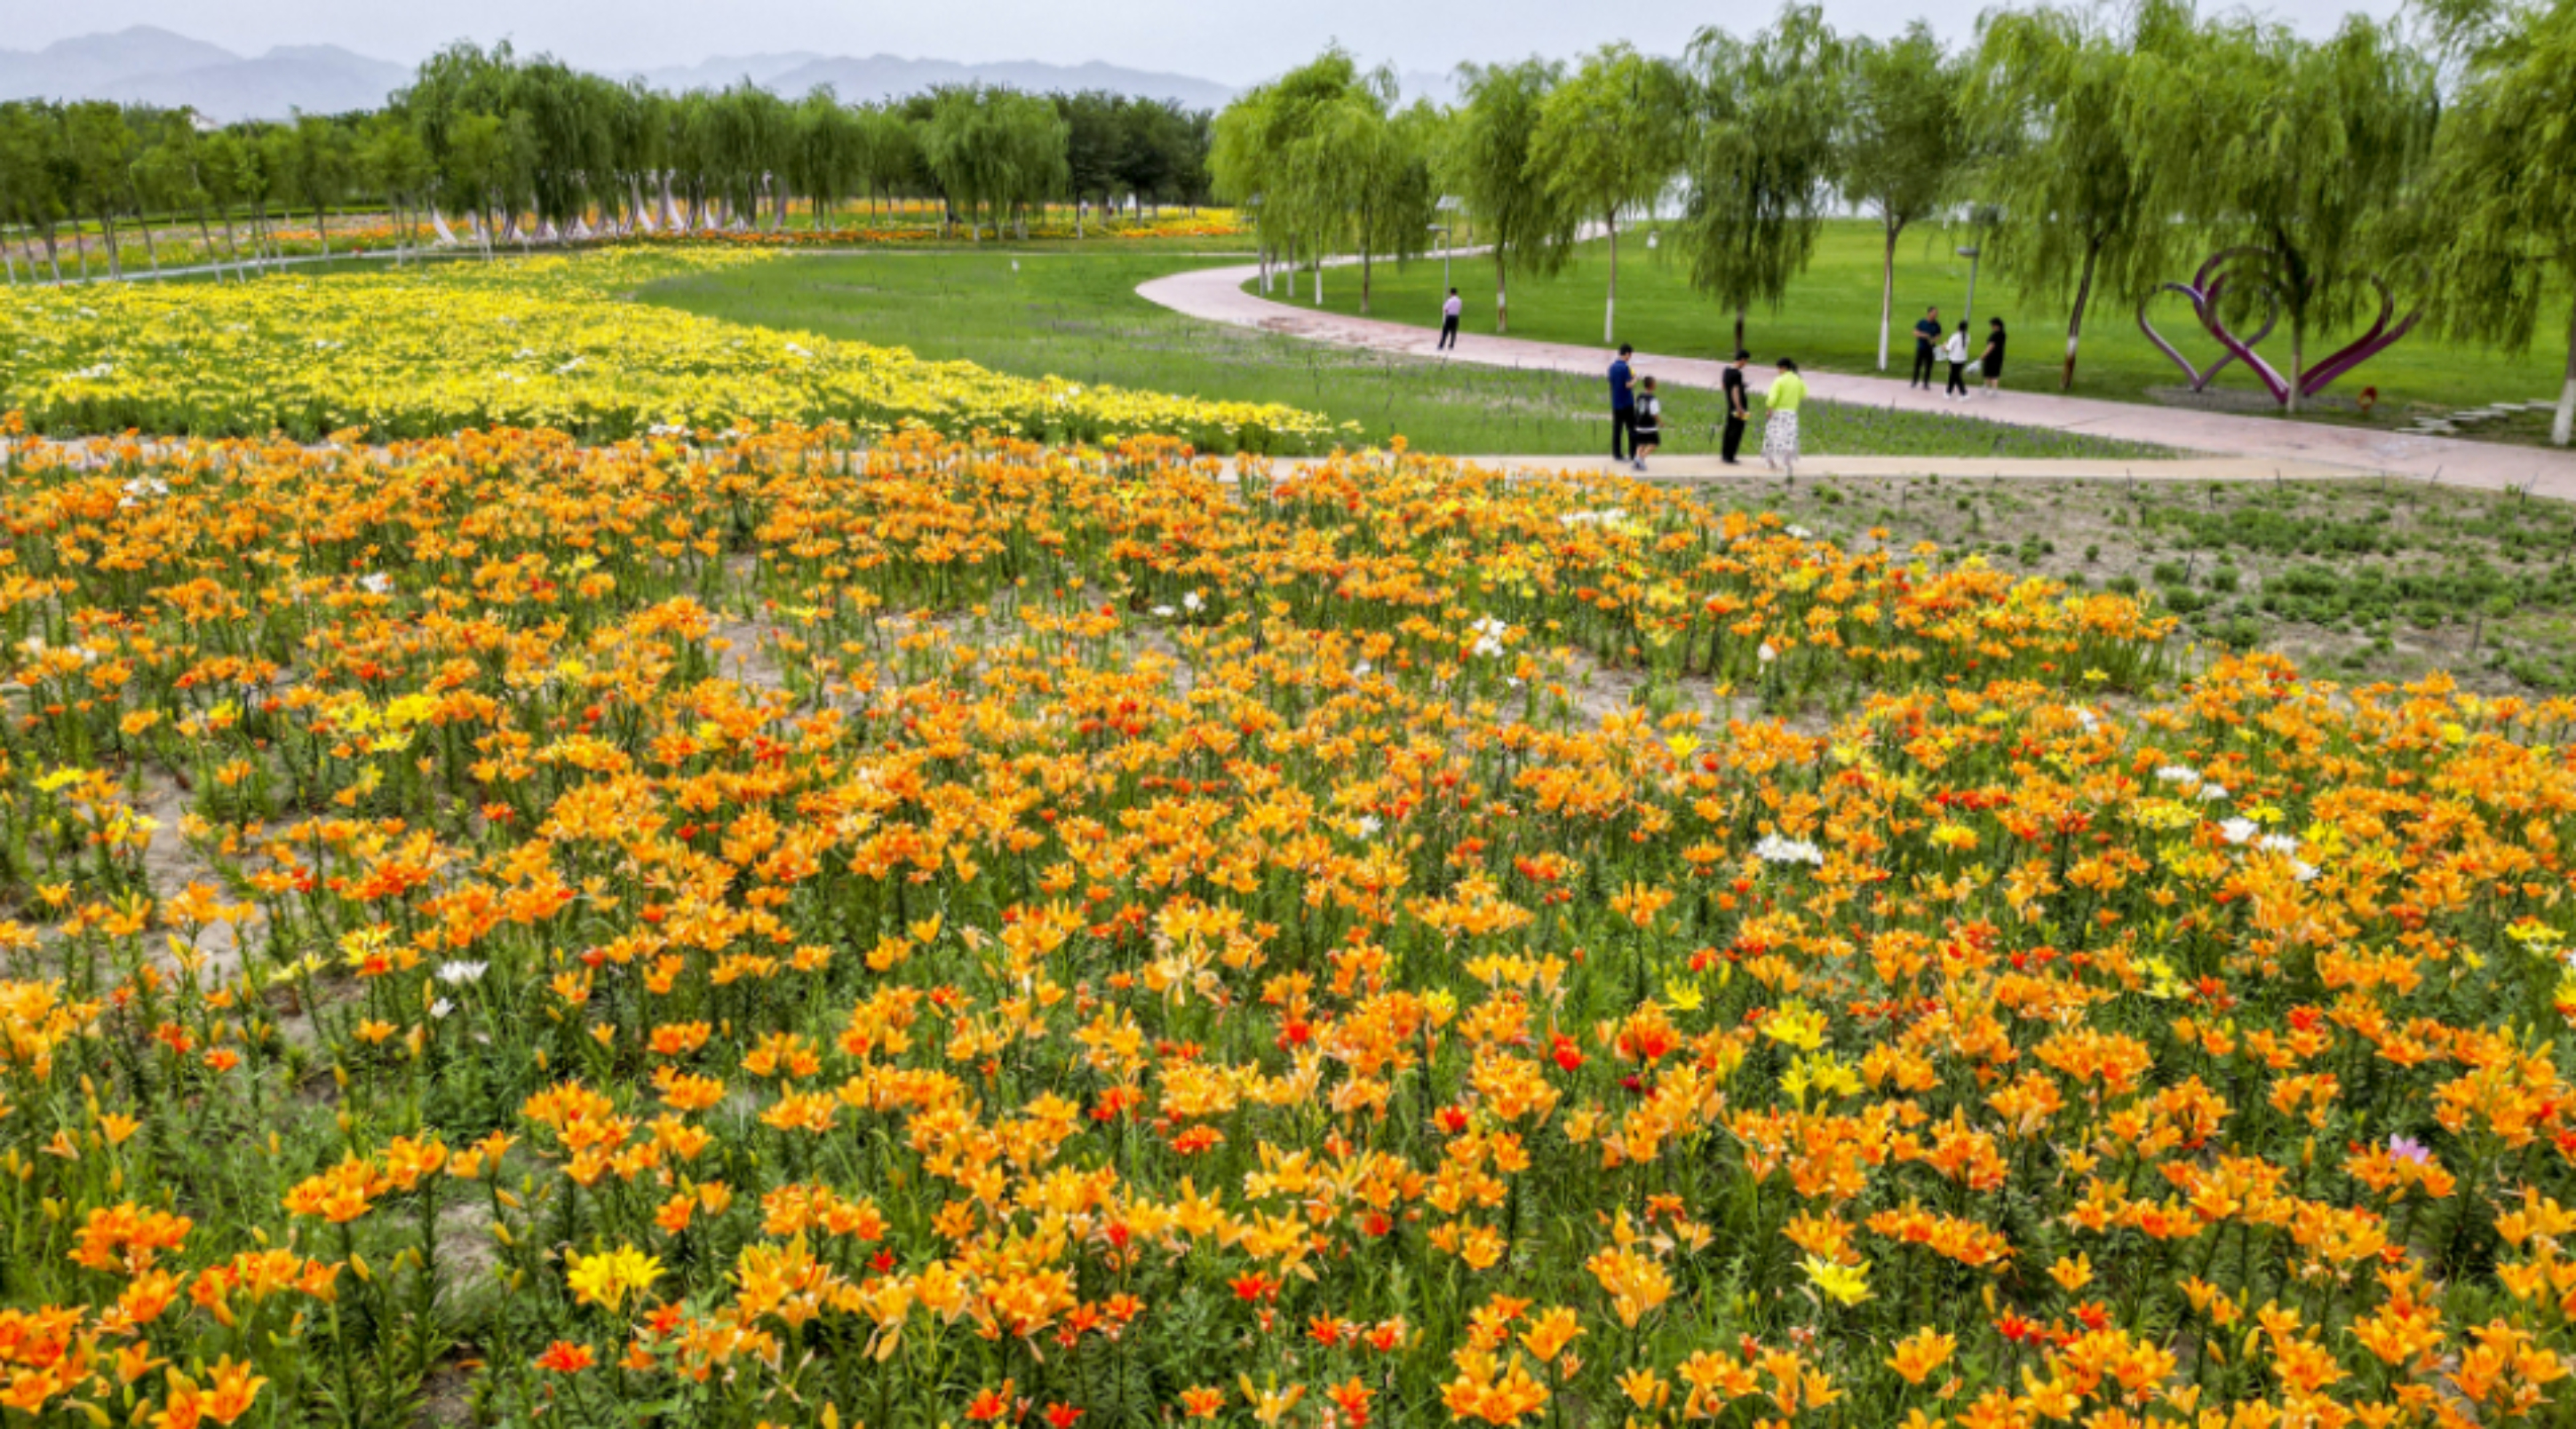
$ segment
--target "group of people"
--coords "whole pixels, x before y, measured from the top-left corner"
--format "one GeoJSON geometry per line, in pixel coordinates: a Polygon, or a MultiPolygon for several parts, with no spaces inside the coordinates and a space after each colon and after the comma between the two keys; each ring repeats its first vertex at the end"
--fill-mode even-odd
{"type": "MultiPolygon", "coordinates": [[[[1969,323],[1963,319],[1945,339],[1938,309],[1935,305],[1913,327],[1917,343],[1910,385],[1929,392],[1936,355],[1949,366],[1944,396],[1953,400],[1967,400],[1971,394],[1965,378],[1970,358],[1969,323]]],[[[1985,343],[1975,358],[1987,397],[1999,395],[2007,337],[2004,320],[1992,317],[1985,343]]]]}
{"type": "MultiPolygon", "coordinates": [[[[1999,396],[2007,338],[2004,320],[1992,317],[1982,348],[1971,358],[1969,324],[1964,319],[1946,337],[1936,305],[1913,327],[1917,345],[1911,385],[1929,391],[1936,357],[1949,364],[1945,397],[1964,401],[1972,395],[1965,376],[1972,360],[1977,365],[1987,397],[1999,396]]],[[[1662,408],[1655,377],[1634,372],[1632,345],[1621,344],[1608,372],[1612,420],[1612,459],[1644,473],[1647,457],[1661,445],[1662,408]]],[[[1760,452],[1767,466],[1793,474],[1798,452],[1798,413],[1807,389],[1796,362],[1784,357],[1763,397],[1767,415],[1760,452]]],[[[1721,454],[1723,464],[1735,466],[1751,413],[1745,371],[1751,354],[1737,349],[1721,376],[1724,408],[1721,454]]],[[[1457,343],[1464,302],[1454,286],[1443,304],[1438,350],[1452,350],[1457,343]]]]}
{"type": "MultiPolygon", "coordinates": [[[[1647,470],[1645,457],[1660,445],[1662,411],[1655,378],[1634,373],[1632,345],[1622,343],[1609,369],[1612,416],[1612,460],[1628,462],[1638,473],[1647,470]]],[[[1767,413],[1761,451],[1766,466],[1793,474],[1798,451],[1798,416],[1807,388],[1794,359],[1781,358],[1775,378],[1763,395],[1767,413]]],[[[1745,372],[1751,353],[1738,349],[1722,373],[1723,423],[1720,460],[1727,465],[1736,465],[1750,416],[1749,393],[1745,372]]]]}

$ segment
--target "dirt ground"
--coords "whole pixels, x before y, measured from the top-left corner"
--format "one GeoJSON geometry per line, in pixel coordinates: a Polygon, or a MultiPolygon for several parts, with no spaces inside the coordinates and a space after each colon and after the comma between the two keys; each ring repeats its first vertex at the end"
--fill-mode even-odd
{"type": "Polygon", "coordinates": [[[2053,576],[2077,587],[2147,593],[2184,621],[2184,638],[2202,651],[2261,648],[2288,654],[2313,676],[2354,684],[2407,680],[2445,669],[2470,688],[2499,694],[2576,693],[2576,507],[2538,499],[2373,479],[2249,484],[1914,478],[1757,478],[1709,483],[1703,497],[1715,506],[1770,511],[1854,550],[1936,543],[1947,557],[1980,556],[2003,569],[2053,576]]]}

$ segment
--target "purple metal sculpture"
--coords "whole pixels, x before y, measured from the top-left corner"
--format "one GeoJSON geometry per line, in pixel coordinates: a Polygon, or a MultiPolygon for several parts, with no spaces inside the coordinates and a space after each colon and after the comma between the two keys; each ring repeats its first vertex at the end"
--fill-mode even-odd
{"type": "MultiPolygon", "coordinates": [[[[2155,294],[2140,305],[2137,322],[2149,340],[2186,374],[2195,393],[2205,390],[2212,378],[2231,360],[2242,360],[2278,404],[2288,404],[2292,383],[2255,353],[2254,347],[2272,333],[2280,314],[2279,256],[2271,250],[2248,246],[2223,250],[2205,262],[2189,284],[2165,283],[2155,293],[2174,292],[2186,298],[2204,328],[2225,350],[2206,370],[2197,368],[2151,323],[2146,311],[2155,294]],[[2222,297],[2229,279],[2226,267],[2249,259],[2258,261],[2251,277],[2266,300],[2267,312],[2261,328],[2249,338],[2238,337],[2221,316],[2222,297]]],[[[2309,366],[2297,381],[2299,396],[2308,399],[2406,335],[2423,315],[2420,308],[2392,326],[2393,299],[2385,282],[2374,274],[2368,280],[2381,298],[2380,313],[2360,338],[2309,366]]]]}

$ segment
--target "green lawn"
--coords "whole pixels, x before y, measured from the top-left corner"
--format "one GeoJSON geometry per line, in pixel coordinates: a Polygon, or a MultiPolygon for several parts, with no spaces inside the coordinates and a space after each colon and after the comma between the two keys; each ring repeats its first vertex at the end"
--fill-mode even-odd
{"type": "MultiPolygon", "coordinates": [[[[909,348],[926,357],[966,359],[998,370],[1213,398],[1287,402],[1356,423],[1373,444],[1401,434],[1421,450],[1460,455],[1607,453],[1606,395],[1597,377],[1509,371],[1344,350],[1182,318],[1135,297],[1134,287],[1149,278],[1208,262],[1171,254],[1063,250],[1040,253],[889,252],[861,254],[781,254],[775,261],[652,286],[638,300],[728,320],[909,348]]],[[[2117,458],[2158,455],[2149,447],[2015,428],[1950,414],[1905,414],[1811,403],[1802,437],[1809,453],[2117,458]]],[[[1707,451],[1719,409],[1715,394],[1675,390],[1667,398],[1668,451],[1707,451]]]]}
{"type": "MultiPolygon", "coordinates": [[[[2328,419],[2394,429],[2418,415],[2508,400],[2553,399],[2559,391],[2566,351],[2547,342],[2518,358],[2417,334],[2407,337],[2326,391],[2328,419]],[[2375,385],[2381,401],[2368,419],[2351,409],[2351,398],[2375,385]]],[[[1811,266],[1776,313],[1756,309],[1747,316],[1747,345],[1765,364],[1785,354],[1818,371],[1865,372],[1875,369],[1880,295],[1880,241],[1874,223],[1831,224],[1811,266]]],[[[1679,265],[1630,234],[1620,242],[1619,336],[1644,351],[1714,358],[1732,346],[1732,315],[1689,287],[1679,265]]],[[[2139,332],[2133,307],[2097,300],[2088,313],[2075,390],[2080,396],[2150,401],[2149,389],[2182,389],[2187,379],[2139,332]]],[[[1544,281],[1513,280],[1511,335],[1558,342],[1600,343],[1608,269],[1605,242],[1587,244],[1564,276],[1544,281]]],[[[1911,365],[1910,325],[1933,303],[1954,326],[1966,294],[1969,264],[1952,253],[1961,236],[1929,228],[1899,240],[1889,370],[1901,378],[1911,365]]],[[[2013,292],[1987,267],[1980,271],[1973,341],[1981,342],[1988,316],[2002,316],[2012,335],[2006,386],[2056,391],[2068,317],[2064,303],[2033,301],[2013,292]]],[[[1371,317],[1437,327],[1442,265],[1434,259],[1376,267],[1371,317]]],[[[2169,338],[2198,364],[2219,355],[2180,298],[2167,296],[2151,312],[2169,338]]],[[[1466,297],[1470,331],[1490,331],[1494,266],[1481,258],[1457,260],[1454,279],[1466,297]]],[[[1357,272],[1332,272],[1325,282],[1327,310],[1356,314],[1360,296],[1357,272]]],[[[2229,393],[2268,404],[2258,383],[2238,364],[2230,364],[2213,386],[2229,393]]],[[[2257,348],[2275,366],[2287,367],[2288,340],[2285,329],[2257,348]]],[[[2312,354],[2330,353],[2346,333],[2309,343],[2312,354]]],[[[2545,311],[2563,315],[2567,299],[2559,295],[2545,311]]],[[[2191,263],[2172,276],[2188,279],[2191,263]]]]}

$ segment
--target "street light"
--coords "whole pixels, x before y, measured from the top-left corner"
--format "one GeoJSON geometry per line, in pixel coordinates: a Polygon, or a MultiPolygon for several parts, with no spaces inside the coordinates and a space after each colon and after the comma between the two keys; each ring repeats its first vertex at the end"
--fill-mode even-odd
{"type": "Polygon", "coordinates": [[[1971,245],[1955,248],[1956,255],[1970,259],[1971,267],[1966,300],[1962,315],[1962,325],[1966,326],[1972,321],[1974,292],[1978,260],[1981,252],[1979,246],[1971,245]]]}
{"type": "Polygon", "coordinates": [[[1452,243],[1454,220],[1444,216],[1453,214],[1461,207],[1459,199],[1451,196],[1444,196],[1435,203],[1435,211],[1444,215],[1443,221],[1428,225],[1428,230],[1442,234],[1443,272],[1443,291],[1453,286],[1451,282],[1452,243]]]}

